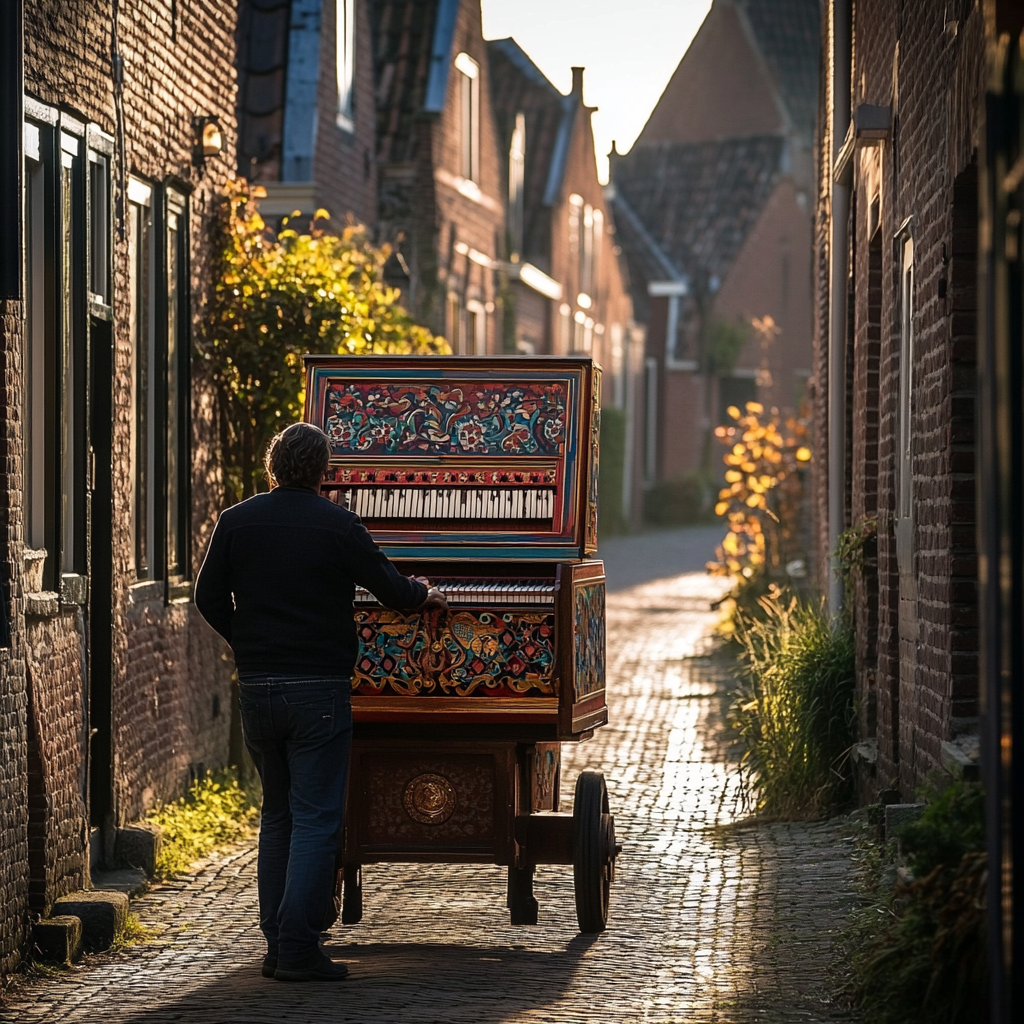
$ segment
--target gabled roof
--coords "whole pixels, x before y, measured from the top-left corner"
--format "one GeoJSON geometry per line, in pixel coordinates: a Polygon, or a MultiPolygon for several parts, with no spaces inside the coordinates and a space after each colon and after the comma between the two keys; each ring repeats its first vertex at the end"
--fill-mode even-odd
{"type": "Polygon", "coordinates": [[[813,138],[818,104],[820,37],[820,0],[732,0],[746,17],[756,43],[768,66],[795,128],[809,141],[813,138]]]}
{"type": "Polygon", "coordinates": [[[781,136],[772,135],[694,143],[660,143],[635,148],[626,156],[613,156],[611,171],[613,201],[619,241],[627,258],[637,311],[642,317],[648,306],[646,287],[648,281],[675,277],[689,279],[696,288],[722,282],[779,180],[785,142],[781,136]]]}
{"type": "Polygon", "coordinates": [[[563,95],[546,77],[512,38],[488,41],[488,58],[492,98],[502,154],[507,154],[517,114],[523,112],[526,122],[524,185],[524,251],[528,256],[549,255],[550,240],[543,209],[554,205],[560,196],[566,168],[570,141],[580,98],[576,94],[563,95]]]}
{"type": "Polygon", "coordinates": [[[452,56],[451,52],[460,0],[374,0],[370,3],[373,43],[375,92],[377,112],[377,145],[379,158],[384,161],[403,162],[414,159],[417,136],[413,124],[420,115],[440,113],[444,105],[452,56]]]}

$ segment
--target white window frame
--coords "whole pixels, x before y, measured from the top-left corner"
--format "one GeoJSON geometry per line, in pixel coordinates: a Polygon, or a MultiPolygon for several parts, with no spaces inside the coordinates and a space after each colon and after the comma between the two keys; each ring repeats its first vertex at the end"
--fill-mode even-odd
{"type": "Polygon", "coordinates": [[[458,79],[460,114],[460,174],[463,179],[479,184],[480,174],[480,66],[474,59],[464,52],[459,52],[454,61],[455,69],[459,72],[458,79]]]}
{"type": "Polygon", "coordinates": [[[354,94],[356,47],[356,0],[336,0],[335,7],[336,35],[336,64],[337,100],[336,123],[339,128],[347,132],[354,132],[354,94]]]}

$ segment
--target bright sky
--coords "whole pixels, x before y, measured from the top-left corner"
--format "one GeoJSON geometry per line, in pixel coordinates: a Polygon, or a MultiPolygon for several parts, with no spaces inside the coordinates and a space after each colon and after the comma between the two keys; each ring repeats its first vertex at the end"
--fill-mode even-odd
{"type": "Polygon", "coordinates": [[[585,66],[584,95],[586,104],[600,108],[593,118],[599,173],[603,182],[607,179],[607,156],[614,138],[621,153],[632,145],[710,7],[712,0],[482,0],[484,37],[490,39],[512,36],[556,87],[567,94],[571,87],[571,66],[585,66]]]}

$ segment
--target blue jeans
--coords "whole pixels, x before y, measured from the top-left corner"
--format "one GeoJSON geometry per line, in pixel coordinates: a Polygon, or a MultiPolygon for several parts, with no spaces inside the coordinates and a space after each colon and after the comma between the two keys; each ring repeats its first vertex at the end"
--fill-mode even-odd
{"type": "Polygon", "coordinates": [[[299,960],[315,952],[332,897],[336,857],[342,837],[352,731],[349,678],[245,674],[240,677],[240,703],[244,739],[262,781],[263,799],[259,839],[258,884],[261,929],[267,939],[268,951],[284,961],[299,960]]]}

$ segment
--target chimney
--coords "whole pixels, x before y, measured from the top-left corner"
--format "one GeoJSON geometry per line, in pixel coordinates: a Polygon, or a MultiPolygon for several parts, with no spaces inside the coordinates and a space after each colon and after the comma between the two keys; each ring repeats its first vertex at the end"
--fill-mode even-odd
{"type": "Polygon", "coordinates": [[[579,95],[582,100],[584,67],[571,67],[572,77],[572,95],[579,95]]]}

